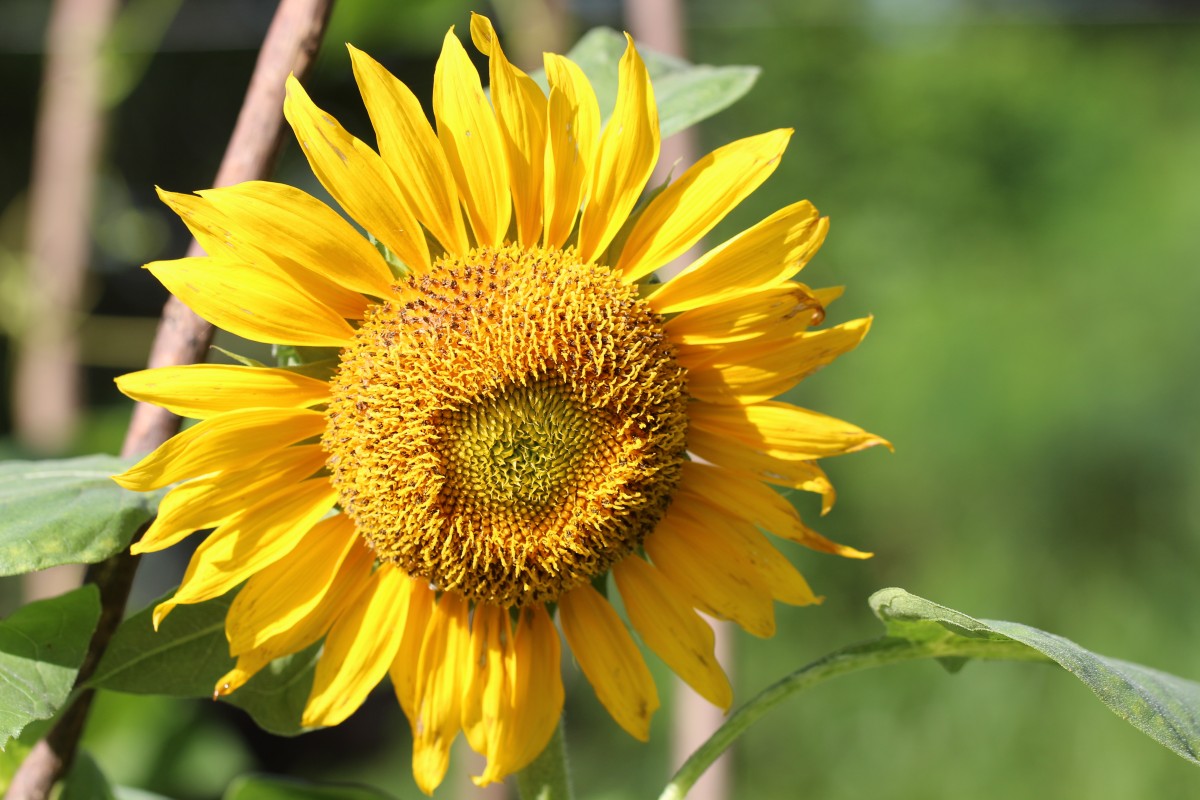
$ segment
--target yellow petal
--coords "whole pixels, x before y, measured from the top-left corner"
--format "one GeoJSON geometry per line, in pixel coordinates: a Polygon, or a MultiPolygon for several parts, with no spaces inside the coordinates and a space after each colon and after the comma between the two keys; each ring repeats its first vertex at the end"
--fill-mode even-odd
{"type": "Polygon", "coordinates": [[[197,314],[217,327],[251,340],[266,343],[322,347],[344,347],[352,341],[354,330],[338,312],[307,292],[288,275],[272,265],[241,263],[206,257],[194,257],[168,261],[152,262],[145,267],[174,295],[197,314]]]}
{"type": "MultiPolygon", "coordinates": [[[[825,312],[813,294],[811,302],[817,303],[816,307],[753,325],[748,331],[754,335],[727,342],[677,342],[678,362],[690,372],[712,364],[748,364],[778,348],[797,342],[813,326],[823,321],[825,312]]],[[[754,302],[759,298],[764,300],[775,292],[802,287],[803,292],[808,290],[795,282],[786,282],[773,289],[761,291],[718,304],[682,313],[676,319],[706,312],[711,308],[733,307],[754,302]]],[[[746,316],[752,319],[756,314],[750,311],[746,316]]]]}
{"type": "Polygon", "coordinates": [[[800,381],[857,346],[869,330],[872,318],[864,318],[817,331],[804,333],[786,340],[776,340],[757,346],[757,340],[726,347],[723,351],[700,365],[689,368],[688,391],[694,397],[711,403],[746,404],[762,402],[790,390],[800,381]]]}
{"type": "Polygon", "coordinates": [[[561,656],[558,633],[544,605],[522,608],[512,647],[507,652],[508,697],[498,734],[491,738],[487,766],[483,774],[473,779],[477,785],[487,785],[525,767],[545,749],[561,718],[564,697],[560,661],[561,656]]]}
{"type": "Polygon", "coordinates": [[[433,104],[438,136],[458,186],[459,192],[478,245],[497,246],[504,241],[512,214],[508,175],[501,135],[495,116],[480,83],[480,79],[466,52],[451,29],[446,36],[434,75],[433,104]]]}
{"type": "Polygon", "coordinates": [[[594,166],[589,172],[588,197],[580,219],[578,256],[585,264],[598,258],[625,222],[650,176],[659,154],[659,130],[657,109],[648,73],[630,38],[626,33],[627,47],[619,68],[618,96],[614,110],[600,138],[594,166]]]}
{"type": "Polygon", "coordinates": [[[470,655],[465,664],[466,682],[461,713],[462,728],[469,745],[479,753],[486,755],[491,751],[491,742],[498,737],[509,700],[508,656],[512,645],[512,633],[507,609],[487,604],[478,604],[475,609],[471,626],[470,655]]]}
{"type": "Polygon", "coordinates": [[[226,616],[226,628],[231,654],[237,655],[257,647],[308,616],[329,590],[351,548],[359,545],[354,525],[345,514],[336,514],[317,523],[305,533],[292,552],[251,577],[232,603],[226,616]]]}
{"type": "Polygon", "coordinates": [[[544,160],[544,247],[561,248],[568,239],[583,200],[589,170],[592,166],[600,124],[600,112],[595,93],[582,70],[575,64],[562,56],[545,53],[544,62],[550,89],[547,110],[547,143],[544,160]]]}
{"type": "Polygon", "coordinates": [[[405,204],[412,209],[420,223],[453,255],[465,255],[469,247],[453,177],[444,153],[415,95],[401,82],[366,54],[348,45],[357,82],[376,133],[381,154],[395,177],[395,184],[405,204]]]}
{"type": "Polygon", "coordinates": [[[738,551],[740,557],[754,566],[773,598],[791,605],[808,605],[822,602],[824,598],[815,596],[807,582],[786,557],[781,553],[758,531],[753,522],[735,513],[724,513],[713,505],[696,498],[701,502],[688,504],[688,508],[705,521],[709,528],[723,537],[723,541],[738,551]]]}
{"type": "Polygon", "coordinates": [[[434,607],[421,650],[417,671],[416,713],[413,728],[414,749],[413,770],[417,785],[425,794],[431,794],[444,778],[448,765],[451,746],[461,726],[461,706],[467,672],[463,663],[469,656],[468,603],[455,592],[444,592],[434,607]]]}
{"type": "Polygon", "coordinates": [[[433,589],[426,585],[414,587],[409,600],[402,641],[394,661],[389,670],[392,685],[400,705],[411,724],[415,725],[417,672],[421,650],[432,615],[436,596],[433,589]]]}
{"type": "Polygon", "coordinates": [[[256,503],[263,496],[311,476],[325,464],[325,453],[318,444],[288,447],[268,456],[248,469],[224,471],[213,476],[191,480],[172,489],[160,503],[154,521],[141,539],[132,545],[131,552],[137,554],[162,550],[179,542],[197,530],[214,527],[256,503]]]}
{"type": "Polygon", "coordinates": [[[753,564],[749,563],[741,552],[700,520],[692,516],[694,511],[682,508],[678,503],[672,505],[653,533],[646,538],[644,547],[656,567],[699,608],[714,616],[735,621],[751,634],[761,637],[773,636],[775,629],[774,614],[769,589],[753,564]]]}
{"type": "Polygon", "coordinates": [[[217,700],[232,693],[244,685],[273,660],[259,650],[238,656],[234,667],[218,679],[215,684],[213,694],[213,700],[217,700]]]}
{"type": "Polygon", "coordinates": [[[693,428],[688,433],[688,449],[698,457],[740,475],[750,476],[759,481],[821,494],[824,515],[833,505],[837,495],[822,469],[813,462],[778,458],[747,447],[739,442],[720,435],[693,428]]]}
{"type": "Polygon", "coordinates": [[[563,713],[563,683],[557,632],[544,605],[522,608],[515,636],[503,650],[503,684],[497,687],[498,697],[496,724],[486,742],[487,767],[482,774],[471,778],[477,786],[485,786],[525,767],[545,749],[563,713]]]}
{"type": "Polygon", "coordinates": [[[547,101],[541,90],[531,78],[509,62],[503,52],[491,22],[482,15],[472,14],[470,28],[472,39],[480,52],[490,57],[490,91],[507,159],[509,183],[519,243],[528,247],[534,246],[539,240],[542,230],[543,183],[547,101]]]}
{"type": "Polygon", "coordinates": [[[326,639],[323,653],[317,667],[312,690],[302,716],[304,727],[337,725],[360,707],[372,689],[383,679],[400,645],[408,600],[416,581],[387,563],[379,568],[353,606],[334,623],[326,639]]]}
{"type": "Polygon", "coordinates": [[[598,698],[611,715],[628,733],[641,741],[648,741],[651,716],[659,706],[657,691],[650,673],[640,652],[614,610],[604,598],[587,583],[559,597],[560,618],[564,635],[581,668],[596,692],[598,698]]]}
{"type": "Polygon", "coordinates": [[[760,482],[717,466],[689,462],[684,464],[679,497],[687,496],[699,499],[730,515],[742,516],[776,536],[795,542],[815,550],[852,558],[869,558],[872,554],[832,542],[804,525],[797,511],[788,500],[760,482]]]}
{"type": "Polygon", "coordinates": [[[132,399],[161,406],[181,416],[203,419],[225,412],[251,407],[303,408],[327,402],[329,393],[328,383],[289,370],[217,364],[195,364],[144,370],[127,374],[116,379],[117,388],[132,399]]]}
{"type": "Polygon", "coordinates": [[[743,406],[727,406],[698,401],[689,407],[689,419],[695,428],[731,438],[765,454],[792,460],[808,460],[844,454],[881,444],[891,447],[887,441],[847,422],[781,402],[769,402],[743,406]]]}
{"type": "Polygon", "coordinates": [[[368,547],[361,544],[350,550],[328,590],[318,603],[307,614],[292,625],[251,650],[239,654],[236,667],[216,682],[214,698],[230,694],[241,686],[257,672],[276,658],[296,653],[321,639],[336,619],[355,603],[370,579],[374,558],[368,547]]]}
{"type": "Polygon", "coordinates": [[[291,552],[306,532],[330,510],[336,500],[336,492],[325,477],[299,483],[274,494],[214,530],[194,552],[180,586],[171,600],[159,604],[154,610],[153,621],[156,628],[176,605],[197,603],[222,595],[248,578],[291,552]]]}
{"type": "Polygon", "coordinates": [[[251,242],[260,250],[276,259],[285,258],[354,291],[389,298],[394,279],[381,254],[344,219],[321,201],[294,187],[262,181],[250,181],[233,186],[200,191],[200,195],[235,225],[239,239],[251,242]]]}
{"type": "Polygon", "coordinates": [[[429,269],[430,259],[424,235],[412,212],[404,202],[388,167],[372,149],[346,131],[336,119],[316,106],[293,75],[287,80],[284,113],[291,125],[314,174],[344,210],[405,263],[419,271],[429,269]]]}
{"type": "Polygon", "coordinates": [[[651,200],[639,217],[628,236],[615,269],[627,283],[637,281],[688,250],[775,171],[793,131],[789,129],[782,129],[733,142],[706,155],[651,200]]]}
{"type": "Polygon", "coordinates": [[[814,294],[820,302],[822,306],[826,308],[833,302],[843,295],[845,286],[836,286],[813,290],[814,294]]]}
{"type": "Polygon", "coordinates": [[[788,282],[778,286],[680,313],[666,322],[663,328],[674,342],[683,349],[690,346],[724,344],[758,338],[774,332],[775,328],[799,318],[813,325],[824,317],[822,306],[809,289],[802,284],[788,282]]]}
{"type": "Polygon", "coordinates": [[[806,264],[822,243],[828,227],[827,219],[819,219],[816,209],[807,201],[800,201],[781,210],[702,256],[686,269],[650,294],[646,300],[656,312],[665,313],[685,311],[772,287],[790,278],[806,264]]]}
{"type": "MultiPolygon", "coordinates": [[[[168,192],[158,189],[158,195],[183,221],[209,255],[226,262],[249,265],[281,282],[290,283],[320,306],[325,306],[345,319],[362,319],[369,302],[365,296],[338,281],[338,271],[322,260],[315,260],[310,256],[315,244],[304,247],[286,240],[272,226],[265,226],[250,213],[232,217],[217,207],[209,197],[168,192]]],[[[322,236],[333,239],[324,245],[330,252],[353,247],[352,239],[367,244],[342,219],[318,201],[292,188],[276,184],[260,183],[267,195],[282,195],[293,193],[303,196],[336,219],[332,230],[319,226],[300,235],[320,241],[322,236]]],[[[346,263],[347,257],[334,258],[333,264],[346,263]]]]}
{"type": "Polygon", "coordinates": [[[122,487],[136,491],[149,491],[182,480],[218,471],[247,469],[284,447],[304,439],[321,434],[325,426],[323,413],[304,409],[262,409],[255,408],[230,412],[202,421],[171,438],[124,473],[113,478],[122,487]]]}
{"type": "Polygon", "coordinates": [[[665,663],[700,694],[714,704],[727,711],[732,702],[732,688],[715,655],[715,639],[712,629],[692,608],[685,595],[677,589],[654,568],[637,556],[629,556],[613,567],[613,573],[631,623],[646,645],[661,657],[665,663]]]}

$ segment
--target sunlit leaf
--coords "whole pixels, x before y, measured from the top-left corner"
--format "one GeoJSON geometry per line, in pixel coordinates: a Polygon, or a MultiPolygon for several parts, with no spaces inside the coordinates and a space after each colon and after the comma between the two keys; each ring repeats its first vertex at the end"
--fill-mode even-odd
{"type": "MultiPolygon", "coordinates": [[[[1138,729],[1192,763],[1200,763],[1200,684],[1136,664],[1097,655],[1066,639],[1019,623],[977,619],[895,588],[887,588],[873,594],[869,604],[887,629],[887,635],[875,640],[848,646],[825,656],[789,674],[737,709],[682,765],[660,795],[659,800],[681,800],[709,766],[757,720],[791,696],[835,677],[912,660],[935,659],[954,671],[970,660],[1011,660],[1056,663],[1088,685],[1110,709],[1138,729]]],[[[1039,709],[1029,708],[1029,716],[1034,717],[1039,709]]]]}
{"type": "Polygon", "coordinates": [[[1089,687],[1105,705],[1136,728],[1189,761],[1200,765],[1200,684],[1140,665],[1095,654],[1064,638],[1016,622],[979,620],[895,588],[888,588],[875,593],[870,600],[873,610],[886,625],[891,637],[915,641],[928,641],[932,638],[967,639],[986,644],[973,658],[1040,658],[1057,663],[1089,687]]]}
{"type": "Polygon", "coordinates": [[[94,455],[78,458],[30,462],[14,461],[0,463],[0,508],[5,509],[0,524],[0,576],[26,573],[62,564],[98,562],[127,547],[135,531],[153,515],[162,493],[135,493],[117,486],[110,477],[127,469],[132,462],[112,456],[94,455]]]}
{"type": "Polygon", "coordinates": [[[32,603],[18,609],[0,623],[0,747],[32,721],[52,718],[68,699],[99,617],[100,608],[98,590],[90,585],[57,597],[32,603]]]}
{"type": "MultiPolygon", "coordinates": [[[[664,138],[712,116],[736,102],[752,88],[760,72],[759,68],[751,66],[720,66],[696,65],[639,45],[639,52],[645,62],[650,75],[659,112],[659,128],[664,138]]],[[[567,54],[586,74],[596,93],[602,115],[606,120],[616,102],[618,83],[618,65],[626,46],[625,36],[612,29],[598,26],[585,34],[567,54]]],[[[530,74],[546,91],[547,85],[544,72],[540,71],[530,74]]]]}

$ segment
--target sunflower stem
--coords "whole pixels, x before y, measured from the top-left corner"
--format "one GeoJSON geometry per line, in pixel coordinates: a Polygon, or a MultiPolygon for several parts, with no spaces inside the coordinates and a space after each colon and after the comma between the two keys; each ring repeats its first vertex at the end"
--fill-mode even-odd
{"type": "Polygon", "coordinates": [[[573,795],[562,723],[560,723],[542,753],[516,775],[518,794],[521,800],[572,800],[573,795]]]}
{"type": "Polygon", "coordinates": [[[920,659],[943,658],[968,658],[998,660],[1011,660],[995,649],[989,641],[964,639],[917,642],[900,639],[885,639],[869,643],[852,645],[832,653],[799,669],[762,691],[731,715],[687,760],[678,770],[660,795],[658,800],[681,800],[712,763],[743,733],[767,712],[793,695],[838,676],[873,668],[920,659]]]}

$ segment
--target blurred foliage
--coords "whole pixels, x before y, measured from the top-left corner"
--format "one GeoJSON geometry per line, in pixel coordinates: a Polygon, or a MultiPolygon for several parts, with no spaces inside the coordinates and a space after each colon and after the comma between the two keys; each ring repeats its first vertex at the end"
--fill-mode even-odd
{"type": "MultiPolygon", "coordinates": [[[[820,529],[879,555],[864,566],[798,555],[816,587],[831,598],[820,612],[784,613],[777,642],[742,641],[740,686],[761,687],[775,678],[782,662],[808,660],[863,632],[862,597],[878,586],[899,585],[959,608],[1055,630],[1089,647],[1192,677],[1200,675],[1194,608],[1200,537],[1196,408],[1200,406],[1200,377],[1185,351],[1200,329],[1188,308],[1200,289],[1200,245],[1187,221],[1200,206],[1200,99],[1189,76],[1200,64],[1200,27],[1179,25],[1006,24],[962,17],[906,25],[891,17],[865,17],[861,24],[694,29],[693,47],[716,63],[764,53],[764,74],[748,101],[703,129],[709,145],[776,125],[798,130],[777,176],[725,224],[728,235],[802,192],[833,218],[830,239],[803,279],[849,286],[830,319],[873,313],[877,321],[863,348],[797,389],[791,399],[855,421],[895,441],[897,454],[872,453],[828,465],[842,500],[820,529]]],[[[749,795],[787,797],[799,781],[805,791],[824,798],[994,796],[1183,797],[1197,780],[1191,769],[1109,724],[1062,675],[1014,665],[972,665],[952,679],[916,664],[887,675],[858,676],[802,699],[793,715],[776,713],[743,741],[737,764],[749,795]],[[788,754],[816,767],[801,774],[776,768],[788,754]]]]}
{"type": "MultiPolygon", "coordinates": [[[[737,6],[700,0],[688,6],[690,56],[701,63],[762,65],[764,71],[749,98],[700,128],[705,149],[778,126],[797,131],[778,173],[709,238],[713,244],[804,195],[833,218],[830,239],[801,278],[815,285],[847,284],[830,321],[874,313],[874,331],[861,349],[803,384],[790,399],[881,432],[898,446],[829,464],[842,501],[824,520],[810,497],[795,500],[823,533],[879,554],[864,564],[788,549],[826,601],[822,608],[778,609],[779,633],[765,642],[737,633],[736,694],[745,699],[794,668],[876,630],[865,600],[878,587],[897,584],[951,606],[1060,633],[1088,648],[1193,678],[1200,677],[1195,577],[1200,561],[1200,377],[1190,350],[1199,339],[1200,241],[1193,232],[1200,201],[1200,28],[1182,5],[1109,2],[1085,5],[924,0],[797,3],[749,0],[737,6]]],[[[1023,664],[973,664],[954,677],[924,662],[830,683],[759,722],[734,751],[735,796],[848,798],[1185,797],[1195,795],[1195,768],[1116,720],[1068,675],[1023,664]]],[[[125,197],[122,205],[99,203],[105,219],[92,278],[95,314],[126,319],[154,317],[166,296],[136,262],[182,254],[185,231],[154,199],[153,185],[186,192],[210,184],[273,4],[185,2],[162,47],[110,121],[108,197],[125,197]]],[[[85,743],[112,781],[180,798],[216,798],[245,770],[376,785],[397,796],[412,796],[406,722],[385,690],[342,727],[287,740],[262,735],[239,711],[218,704],[102,694],[85,743]]],[[[367,48],[428,102],[433,61],[448,25],[466,31],[468,4],[446,0],[404,3],[341,2],[312,82],[312,96],[359,135],[370,136],[341,40],[367,48]]],[[[581,796],[615,799],[641,796],[666,779],[668,712],[657,714],[649,746],[619,732],[575,670],[568,666],[567,736],[581,796]]],[[[24,193],[39,69],[37,47],[0,49],[8,104],[0,135],[8,157],[0,173],[0,257],[20,252],[20,227],[8,219],[24,193]]],[[[110,384],[115,373],[141,365],[145,349],[114,345],[103,363],[87,367],[93,410],[78,451],[115,450],[128,412],[110,384]]],[[[168,587],[181,555],[146,558],[134,603],[137,608],[168,587]]],[[[294,147],[285,153],[278,178],[321,194],[294,147]]],[[[614,4],[578,3],[576,25],[620,24],[614,4]]],[[[11,609],[16,587],[0,582],[0,604],[11,609]]],[[[654,664],[667,703],[672,692],[666,669],[654,664]]]]}

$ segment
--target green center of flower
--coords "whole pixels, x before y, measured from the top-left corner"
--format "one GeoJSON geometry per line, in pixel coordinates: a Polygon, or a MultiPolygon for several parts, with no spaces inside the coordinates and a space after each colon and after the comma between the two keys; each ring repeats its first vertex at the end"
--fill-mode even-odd
{"type": "Polygon", "coordinates": [[[397,298],[371,308],[333,381],[324,446],[343,508],[380,557],[443,588],[457,590],[473,600],[508,606],[551,600],[598,575],[639,546],[664,513],[679,479],[687,427],[685,377],[657,315],[606,267],[579,264],[570,252],[510,248],[479,248],[460,260],[445,260],[399,289],[397,298]]]}
{"type": "Polygon", "coordinates": [[[448,472],[445,492],[459,508],[488,504],[497,514],[503,509],[518,513],[541,513],[579,482],[587,454],[603,446],[601,432],[578,403],[567,398],[551,382],[542,381],[509,389],[500,395],[442,415],[441,422],[446,432],[439,449],[444,455],[448,472]]]}

